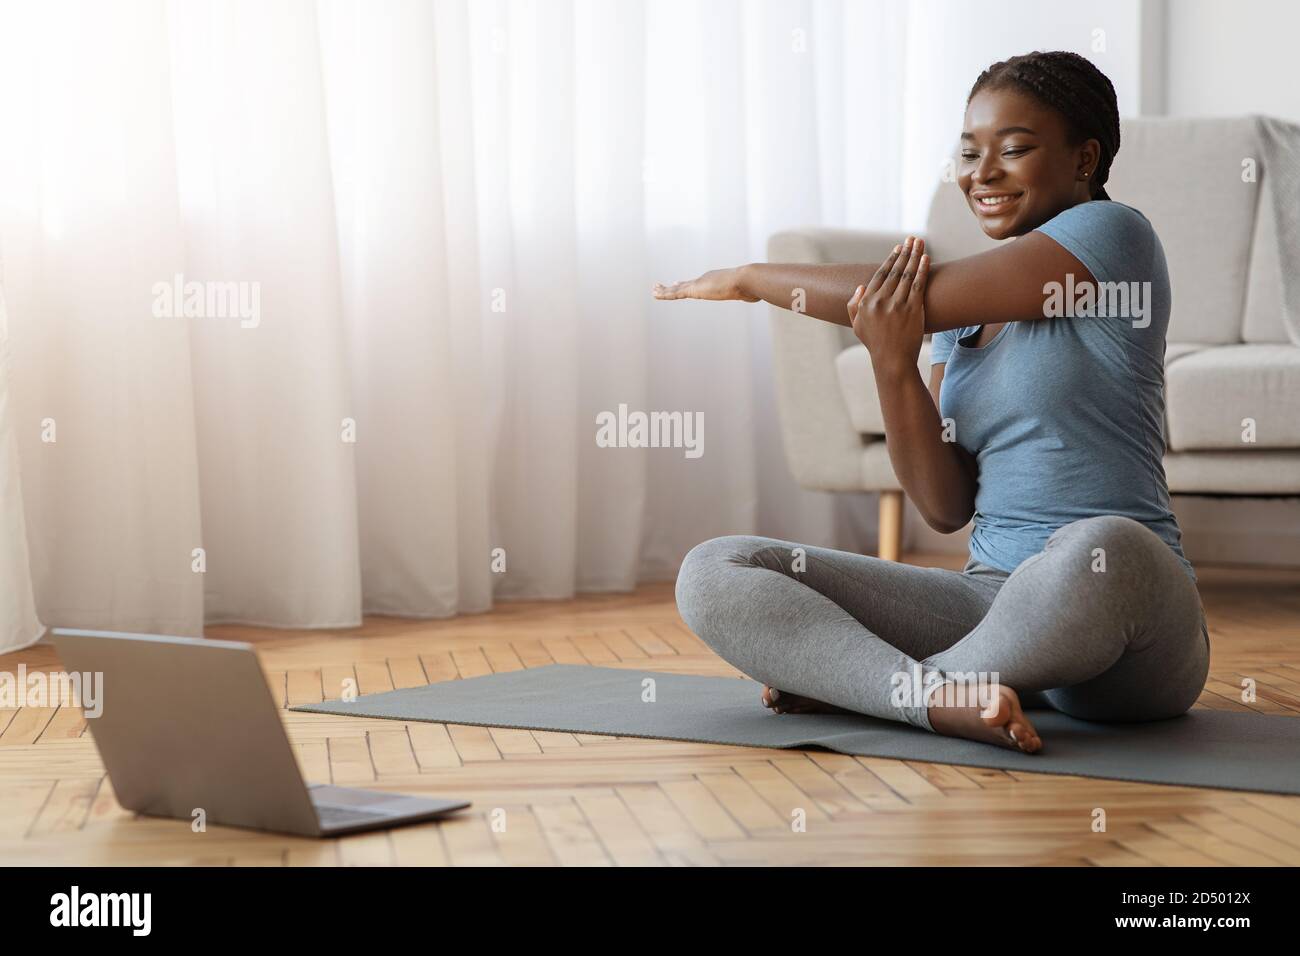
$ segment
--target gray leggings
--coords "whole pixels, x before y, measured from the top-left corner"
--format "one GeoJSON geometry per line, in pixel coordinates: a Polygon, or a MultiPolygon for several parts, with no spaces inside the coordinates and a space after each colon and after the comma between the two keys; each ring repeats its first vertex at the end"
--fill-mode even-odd
{"type": "Polygon", "coordinates": [[[898,720],[931,730],[927,707],[935,680],[999,683],[1016,691],[1025,707],[1052,707],[1078,718],[1100,721],[1149,721],[1181,715],[1196,701],[1209,671],[1209,641],[1203,606],[1195,583],[1167,545],[1142,523],[1121,516],[1099,516],[1072,522],[1053,532],[1044,549],[1008,574],[969,559],[963,571],[917,567],[861,555],[752,536],[721,536],[698,545],[686,556],[677,579],[676,598],[683,620],[718,654],[749,677],[776,688],[877,717],[898,720]]]}

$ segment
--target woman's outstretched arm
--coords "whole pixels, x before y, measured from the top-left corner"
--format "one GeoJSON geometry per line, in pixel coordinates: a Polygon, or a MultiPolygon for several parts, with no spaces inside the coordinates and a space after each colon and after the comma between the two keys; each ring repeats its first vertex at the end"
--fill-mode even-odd
{"type": "Polygon", "coordinates": [[[754,298],[819,319],[846,326],[850,324],[845,307],[854,290],[876,272],[880,264],[812,264],[754,263],[741,267],[740,288],[754,298]]]}
{"type": "MultiPolygon", "coordinates": [[[[1041,233],[1032,232],[985,252],[932,266],[925,294],[925,332],[933,332],[975,325],[1042,319],[1048,282],[1064,285],[1070,275],[1076,287],[1095,280],[1085,265],[1056,241],[1041,233]]],[[[692,280],[654,286],[656,299],[692,298],[722,300],[762,301],[839,325],[849,325],[844,306],[859,285],[868,281],[881,264],[826,264],[754,263],[740,267],[714,270],[692,280]]]]}
{"type": "Polygon", "coordinates": [[[877,270],[879,264],[836,264],[755,263],[738,267],[712,270],[695,279],[668,284],[656,284],[653,290],[655,297],[661,299],[685,299],[763,301],[822,320],[845,326],[849,325],[845,305],[854,290],[877,270]]]}

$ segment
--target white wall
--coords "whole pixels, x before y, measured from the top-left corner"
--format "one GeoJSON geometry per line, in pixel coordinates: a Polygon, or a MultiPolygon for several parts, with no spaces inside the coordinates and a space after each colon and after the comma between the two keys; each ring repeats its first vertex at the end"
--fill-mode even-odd
{"type": "Polygon", "coordinates": [[[1300,42],[1300,4],[1292,0],[1174,0],[1168,5],[1167,88],[1167,113],[1176,116],[1214,116],[1259,113],[1300,122],[1300,72],[1297,68],[1297,46],[1300,42]]]}

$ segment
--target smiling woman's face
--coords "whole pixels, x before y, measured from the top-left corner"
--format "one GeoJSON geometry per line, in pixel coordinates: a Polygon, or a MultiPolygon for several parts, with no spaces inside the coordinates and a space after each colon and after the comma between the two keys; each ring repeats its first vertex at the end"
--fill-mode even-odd
{"type": "Polygon", "coordinates": [[[1100,144],[1093,138],[1081,144],[1070,144],[1066,124],[1058,112],[1013,89],[983,89],[972,98],[966,109],[958,181],[985,234],[1000,239],[1026,234],[1067,208],[1090,199],[1090,178],[1100,156],[1100,144]]]}

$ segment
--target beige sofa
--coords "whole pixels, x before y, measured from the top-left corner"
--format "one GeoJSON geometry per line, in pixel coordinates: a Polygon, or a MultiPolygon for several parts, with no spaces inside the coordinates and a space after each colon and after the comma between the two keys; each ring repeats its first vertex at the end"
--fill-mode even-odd
{"type": "MultiPolygon", "coordinates": [[[[1260,125],[1255,117],[1221,119],[1140,119],[1124,121],[1121,147],[1107,187],[1109,195],[1142,211],[1153,223],[1165,249],[1173,292],[1166,358],[1166,471],[1172,493],[1300,496],[1300,349],[1288,338],[1281,307],[1281,268],[1300,270],[1300,250],[1290,248],[1281,256],[1271,203],[1259,201],[1271,182],[1260,158],[1260,125]]],[[[880,492],[880,556],[897,561],[901,550],[903,494],[890,463],[869,354],[849,330],[772,307],[774,369],[786,459],[797,482],[810,490],[880,492]]],[[[810,227],[776,234],[767,244],[770,262],[880,262],[902,235],[810,227]]],[[[935,192],[923,235],[936,262],[965,256],[995,245],[980,230],[956,182],[941,182],[935,192]]],[[[918,363],[929,381],[928,336],[918,363]]]]}

